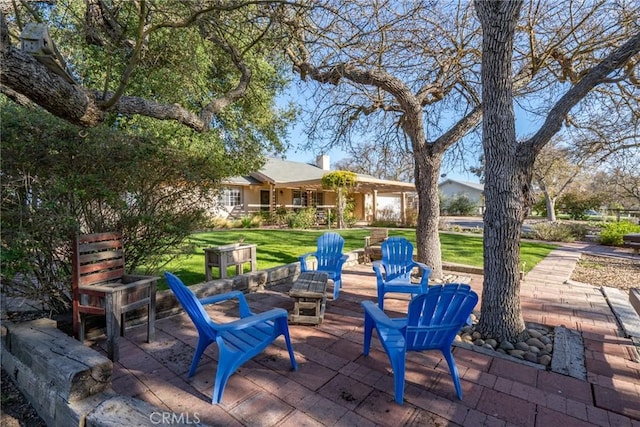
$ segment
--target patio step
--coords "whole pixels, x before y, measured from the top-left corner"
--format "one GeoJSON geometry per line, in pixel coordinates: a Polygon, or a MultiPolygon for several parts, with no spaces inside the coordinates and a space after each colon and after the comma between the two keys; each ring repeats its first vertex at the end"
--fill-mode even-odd
{"type": "Polygon", "coordinates": [[[616,288],[602,286],[601,289],[607,301],[618,321],[626,337],[630,337],[640,339],[640,316],[632,304],[629,297],[622,291],[616,288]]]}
{"type": "Polygon", "coordinates": [[[631,288],[629,291],[629,299],[630,303],[638,314],[640,315],[640,288],[631,288]]]}

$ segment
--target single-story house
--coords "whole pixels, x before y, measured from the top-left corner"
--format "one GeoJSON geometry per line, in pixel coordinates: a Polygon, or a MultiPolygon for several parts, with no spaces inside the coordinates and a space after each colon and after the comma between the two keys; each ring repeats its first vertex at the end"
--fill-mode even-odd
{"type": "Polygon", "coordinates": [[[438,184],[439,191],[445,199],[447,198],[451,198],[463,195],[476,204],[479,209],[479,213],[482,213],[484,206],[484,195],[483,197],[484,188],[483,184],[476,183],[451,179],[447,179],[438,184]]]}
{"type": "MultiPolygon", "coordinates": [[[[261,211],[274,211],[279,208],[295,209],[305,207],[316,207],[320,212],[336,208],[336,193],[331,190],[323,189],[321,182],[323,176],[331,171],[329,155],[322,155],[317,158],[316,164],[311,164],[289,161],[276,158],[268,158],[265,164],[260,170],[245,176],[231,178],[225,184],[220,207],[216,214],[223,217],[236,218],[261,211]]],[[[395,198],[399,207],[400,219],[404,219],[408,205],[407,200],[408,195],[415,193],[415,185],[411,183],[379,179],[365,174],[356,174],[356,186],[352,194],[355,202],[354,214],[358,220],[368,222],[376,220],[381,199],[388,203],[387,198],[395,198]]]]}

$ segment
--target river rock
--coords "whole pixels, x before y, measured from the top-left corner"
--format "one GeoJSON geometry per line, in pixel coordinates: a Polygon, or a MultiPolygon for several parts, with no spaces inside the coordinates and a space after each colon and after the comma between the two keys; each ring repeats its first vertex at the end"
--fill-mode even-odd
{"type": "Polygon", "coordinates": [[[552,358],[550,355],[543,355],[539,357],[538,363],[539,363],[546,366],[549,366],[551,362],[552,358]]]}
{"type": "Polygon", "coordinates": [[[543,336],[542,333],[535,329],[528,329],[527,332],[531,338],[536,338],[540,339],[541,336],[543,336]]]}
{"type": "Polygon", "coordinates": [[[526,352],[524,355],[524,359],[530,362],[537,363],[538,359],[537,354],[536,354],[532,352],[526,352]]]}
{"type": "Polygon", "coordinates": [[[524,356],[525,352],[521,350],[514,349],[509,351],[508,354],[513,357],[524,360],[524,356]]]}
{"type": "Polygon", "coordinates": [[[505,340],[500,343],[499,347],[505,350],[506,351],[510,351],[515,349],[514,345],[510,342],[506,340],[505,340]]]}
{"type": "Polygon", "coordinates": [[[544,349],[545,344],[540,341],[539,339],[535,338],[531,338],[526,341],[526,343],[530,346],[534,346],[540,349],[544,349]]]}

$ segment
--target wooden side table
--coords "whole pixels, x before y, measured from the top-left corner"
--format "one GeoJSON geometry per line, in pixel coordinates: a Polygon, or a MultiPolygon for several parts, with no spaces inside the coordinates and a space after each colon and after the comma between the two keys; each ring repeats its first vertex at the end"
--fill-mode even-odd
{"type": "Polygon", "coordinates": [[[327,273],[323,272],[311,271],[313,272],[304,272],[300,274],[288,294],[294,298],[294,307],[293,312],[289,316],[289,322],[294,323],[318,325],[323,321],[326,304],[326,290],[328,279],[327,273]]]}

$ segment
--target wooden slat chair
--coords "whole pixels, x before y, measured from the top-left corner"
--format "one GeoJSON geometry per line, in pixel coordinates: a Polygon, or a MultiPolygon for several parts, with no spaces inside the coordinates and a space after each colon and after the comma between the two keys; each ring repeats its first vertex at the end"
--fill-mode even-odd
{"type": "Polygon", "coordinates": [[[467,323],[470,315],[478,300],[478,296],[467,284],[449,284],[430,287],[427,293],[416,296],[409,303],[407,318],[390,318],[372,301],[360,302],[365,311],[363,355],[369,355],[373,328],[377,330],[377,334],[388,356],[393,370],[394,380],[395,401],[399,404],[403,404],[405,379],[406,353],[412,351],[440,350],[447,362],[454,384],[457,397],[462,400],[462,389],[460,383],[458,370],[451,349],[452,343],[460,329],[467,323]]]}
{"type": "Polygon", "coordinates": [[[632,248],[635,252],[636,254],[640,254],[640,233],[631,233],[629,234],[623,235],[623,246],[626,247],[632,248]]]}
{"type": "Polygon", "coordinates": [[[120,233],[107,232],[76,236],[73,247],[73,324],[74,332],[80,341],[84,343],[87,315],[98,315],[106,317],[107,354],[112,361],[117,361],[119,357],[118,338],[124,334],[126,313],[144,307],[148,307],[147,343],[155,339],[155,309],[157,282],[159,278],[154,276],[126,275],[125,270],[124,250],[120,233]]]}
{"type": "Polygon", "coordinates": [[[380,259],[381,253],[381,245],[388,237],[388,229],[384,228],[372,228],[370,231],[370,236],[365,236],[364,253],[364,259],[365,263],[369,263],[375,259],[380,259]]]}

